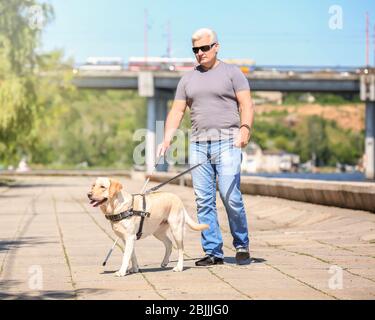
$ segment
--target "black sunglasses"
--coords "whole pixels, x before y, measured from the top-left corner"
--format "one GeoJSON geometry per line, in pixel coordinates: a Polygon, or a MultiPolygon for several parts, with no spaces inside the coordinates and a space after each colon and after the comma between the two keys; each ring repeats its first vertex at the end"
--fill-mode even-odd
{"type": "Polygon", "coordinates": [[[210,45],[206,45],[199,47],[193,47],[192,50],[194,53],[195,54],[197,54],[199,51],[200,49],[202,52],[206,52],[208,51],[215,45],[217,44],[215,43],[214,43],[210,45]]]}

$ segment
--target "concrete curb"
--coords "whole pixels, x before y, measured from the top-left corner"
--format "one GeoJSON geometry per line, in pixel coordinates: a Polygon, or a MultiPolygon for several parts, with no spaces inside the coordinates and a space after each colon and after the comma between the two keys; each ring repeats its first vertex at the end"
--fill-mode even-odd
{"type": "MultiPolygon", "coordinates": [[[[336,182],[312,180],[288,179],[267,178],[243,176],[241,179],[241,189],[242,193],[247,194],[275,197],[304,202],[337,207],[375,212],[375,184],[371,183],[353,182],[336,182]]],[[[159,182],[163,182],[173,177],[176,174],[168,173],[156,173],[150,177],[150,181],[159,182]]],[[[191,175],[187,175],[179,178],[170,183],[177,184],[192,187],[191,175]]]]}
{"type": "MultiPolygon", "coordinates": [[[[246,194],[274,197],[323,205],[332,206],[350,209],[370,211],[375,213],[375,183],[351,182],[336,182],[317,180],[285,179],[241,176],[241,191],[246,194]]],[[[125,177],[137,180],[142,180],[146,177],[150,177],[150,181],[159,182],[163,182],[175,176],[178,173],[164,172],[159,172],[155,173],[151,176],[147,175],[143,172],[120,170],[35,170],[27,172],[0,171],[0,177],[44,176],[89,176],[93,177],[104,176],[110,176],[125,177]]],[[[184,186],[192,187],[191,175],[187,174],[169,183],[184,186]]]]}

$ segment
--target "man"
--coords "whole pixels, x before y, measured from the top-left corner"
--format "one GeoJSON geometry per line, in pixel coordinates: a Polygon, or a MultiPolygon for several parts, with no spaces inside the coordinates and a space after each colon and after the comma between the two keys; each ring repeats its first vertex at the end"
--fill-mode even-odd
{"type": "Polygon", "coordinates": [[[240,166],[242,158],[241,148],[246,146],[249,141],[254,114],[249,85],[246,78],[237,66],[227,64],[217,59],[219,45],[216,33],[212,30],[204,28],[195,32],[192,37],[193,51],[199,65],[192,71],[185,74],[181,79],[178,85],[173,106],[167,117],[163,143],[158,146],[158,155],[164,155],[170,144],[174,133],[179,126],[188,105],[191,111],[192,130],[189,154],[191,166],[209,159],[213,158],[191,171],[194,191],[195,191],[199,223],[209,224],[210,228],[202,232],[202,246],[206,256],[196,262],[196,266],[205,266],[217,264],[223,264],[223,241],[218,222],[216,204],[216,177],[218,181],[219,192],[227,213],[234,246],[236,250],[236,258],[238,265],[250,260],[248,229],[246,215],[240,188],[240,166]]]}

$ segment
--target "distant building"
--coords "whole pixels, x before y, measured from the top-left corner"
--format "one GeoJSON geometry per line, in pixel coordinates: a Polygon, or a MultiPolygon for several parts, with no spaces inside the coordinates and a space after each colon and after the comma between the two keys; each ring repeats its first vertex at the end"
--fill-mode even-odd
{"type": "Polygon", "coordinates": [[[284,151],[263,151],[258,145],[254,143],[250,143],[244,150],[242,153],[243,157],[241,165],[241,171],[245,173],[251,173],[266,172],[270,173],[287,172],[293,172],[297,171],[300,163],[300,159],[299,155],[288,153],[284,151]]]}
{"type": "Polygon", "coordinates": [[[122,58],[120,57],[89,57],[84,64],[74,69],[74,73],[78,73],[80,71],[121,71],[123,68],[124,63],[122,58]]]}
{"type": "Polygon", "coordinates": [[[261,149],[257,144],[250,142],[247,147],[243,150],[242,155],[241,171],[247,173],[254,173],[259,172],[259,170],[262,166],[263,157],[263,153],[261,149]]]}
{"type": "MultiPolygon", "coordinates": [[[[128,64],[128,69],[132,71],[148,70],[153,71],[188,71],[193,69],[197,64],[196,60],[192,58],[182,58],[160,57],[130,57],[128,64]]],[[[230,64],[234,64],[238,66],[244,74],[248,74],[253,70],[255,65],[255,61],[251,59],[220,59],[223,61],[230,64]]]]}
{"type": "Polygon", "coordinates": [[[188,71],[193,69],[197,62],[192,58],[180,58],[158,57],[129,57],[128,68],[131,71],[139,71],[143,70],[156,71],[188,71]]]}

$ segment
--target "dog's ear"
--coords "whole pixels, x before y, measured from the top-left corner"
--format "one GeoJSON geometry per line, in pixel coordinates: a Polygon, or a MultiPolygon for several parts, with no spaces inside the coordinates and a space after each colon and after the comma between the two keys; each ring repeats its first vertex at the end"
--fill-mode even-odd
{"type": "Polygon", "coordinates": [[[110,179],[109,197],[109,198],[113,198],[115,194],[121,190],[122,188],[122,184],[116,180],[112,179],[110,179]]]}

